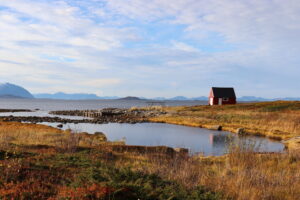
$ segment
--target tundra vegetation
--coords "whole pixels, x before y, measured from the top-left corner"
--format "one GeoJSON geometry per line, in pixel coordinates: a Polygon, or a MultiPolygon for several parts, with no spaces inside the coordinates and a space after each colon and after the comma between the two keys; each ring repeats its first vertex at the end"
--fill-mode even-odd
{"type": "MultiPolygon", "coordinates": [[[[181,154],[173,154],[166,151],[145,151],[134,147],[129,150],[119,151],[120,147],[126,145],[107,141],[105,135],[99,133],[92,135],[85,133],[74,133],[69,130],[64,131],[42,125],[26,124],[15,122],[0,122],[0,199],[117,199],[150,199],[247,199],[251,200],[262,199],[300,199],[300,152],[295,148],[283,153],[254,153],[254,144],[232,144],[228,154],[223,156],[214,157],[192,156],[181,154]]],[[[193,107],[155,108],[166,110],[168,114],[151,119],[177,123],[180,115],[184,125],[212,125],[219,124],[226,128],[238,128],[243,127],[246,131],[253,130],[261,131],[266,129],[265,123],[255,124],[262,120],[273,125],[270,129],[277,132],[280,137],[280,132],[288,133],[281,136],[285,139],[297,137],[299,129],[299,124],[283,128],[283,124],[290,125],[297,121],[285,121],[283,116],[287,116],[286,120],[299,120],[299,103],[291,102],[287,108],[285,102],[277,102],[270,109],[271,103],[265,104],[247,104],[232,106],[213,107],[199,106],[193,107]],[[250,121],[255,119],[252,115],[256,115],[260,118],[248,126],[245,120],[250,121]],[[244,118],[237,123],[237,116],[249,116],[249,118],[244,118]],[[271,113],[277,114],[276,120],[268,115],[271,113]],[[233,117],[225,119],[221,116],[231,115],[233,117]],[[277,126],[275,120],[282,124],[277,126]],[[270,117],[270,121],[262,117],[270,117]],[[210,114],[214,112],[215,118],[210,114]]]]}
{"type": "Polygon", "coordinates": [[[274,139],[283,140],[289,148],[300,148],[300,101],[276,101],[274,102],[246,103],[234,105],[210,106],[165,107],[160,109],[168,114],[150,118],[150,121],[155,122],[169,123],[174,124],[207,128],[222,127],[222,130],[237,132],[242,129],[244,134],[250,134],[264,136],[274,139]]]}

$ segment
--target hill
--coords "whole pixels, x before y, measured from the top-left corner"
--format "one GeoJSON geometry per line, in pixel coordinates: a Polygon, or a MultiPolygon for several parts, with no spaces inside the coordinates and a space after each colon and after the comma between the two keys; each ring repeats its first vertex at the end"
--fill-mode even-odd
{"type": "Polygon", "coordinates": [[[117,99],[119,100],[140,100],[142,99],[138,97],[129,96],[127,97],[117,99]]]}
{"type": "Polygon", "coordinates": [[[34,98],[32,94],[27,90],[24,88],[20,86],[8,83],[3,83],[1,84],[0,85],[0,98],[34,98]]]}

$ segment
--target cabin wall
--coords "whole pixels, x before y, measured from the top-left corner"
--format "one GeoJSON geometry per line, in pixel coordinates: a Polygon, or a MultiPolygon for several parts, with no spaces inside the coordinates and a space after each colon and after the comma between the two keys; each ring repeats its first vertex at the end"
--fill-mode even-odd
{"type": "Polygon", "coordinates": [[[218,105],[219,101],[219,98],[214,97],[213,100],[213,105],[218,105]]]}
{"type": "MultiPolygon", "coordinates": [[[[222,105],[235,104],[236,104],[236,99],[234,98],[229,98],[228,101],[226,101],[222,100],[222,105]]],[[[219,105],[219,98],[213,97],[213,105],[219,105]]],[[[211,96],[209,99],[209,105],[211,105],[210,102],[211,96]]]]}
{"type": "Polygon", "coordinates": [[[236,104],[236,99],[234,98],[229,98],[229,100],[228,101],[224,101],[223,99],[222,103],[223,105],[230,104],[236,104]]]}

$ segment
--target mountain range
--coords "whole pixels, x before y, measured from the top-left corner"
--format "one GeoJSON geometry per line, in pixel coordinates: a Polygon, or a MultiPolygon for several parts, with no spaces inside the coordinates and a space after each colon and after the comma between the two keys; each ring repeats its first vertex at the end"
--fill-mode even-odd
{"type": "MultiPolygon", "coordinates": [[[[80,93],[70,94],[59,92],[60,93],[50,94],[45,93],[43,94],[34,94],[35,99],[36,98],[55,99],[77,100],[81,100],[85,99],[86,100],[91,99],[112,99],[131,100],[136,100],[140,99],[143,100],[147,100],[150,98],[140,97],[128,97],[108,96],[98,96],[95,94],[90,94],[80,93]]],[[[284,100],[288,100],[292,101],[295,100],[300,100],[300,97],[296,98],[295,97],[275,98],[270,99],[266,98],[251,96],[243,96],[236,99],[239,101],[249,101],[253,102],[258,101],[267,101],[284,100]]],[[[183,96],[178,96],[170,98],[160,97],[151,98],[151,100],[163,101],[167,100],[182,101],[192,101],[190,100],[199,101],[207,101],[209,97],[205,96],[193,97],[191,98],[183,96]]]]}
{"type": "MultiPolygon", "coordinates": [[[[131,96],[129,97],[107,96],[99,96],[95,94],[81,93],[75,93],[71,94],[60,92],[52,94],[47,93],[35,94],[31,94],[29,91],[22,87],[14,84],[8,83],[0,83],[0,98],[27,98],[50,99],[55,99],[76,100],[109,99],[133,100],[141,99],[144,100],[149,100],[143,97],[133,97],[131,96]]],[[[243,96],[236,99],[239,101],[249,101],[253,102],[258,101],[268,101],[285,100],[289,100],[291,101],[296,100],[300,100],[300,97],[271,98],[273,99],[251,96],[243,96]]],[[[186,101],[190,100],[207,101],[209,97],[203,96],[195,97],[191,98],[183,96],[178,96],[170,98],[161,97],[151,98],[151,100],[159,100],[157,101],[170,100],[186,101]]]]}

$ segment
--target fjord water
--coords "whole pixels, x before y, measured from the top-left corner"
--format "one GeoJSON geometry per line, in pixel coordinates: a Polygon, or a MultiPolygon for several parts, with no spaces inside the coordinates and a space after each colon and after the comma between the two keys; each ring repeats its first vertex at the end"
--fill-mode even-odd
{"type": "MultiPolygon", "coordinates": [[[[0,108],[5,109],[39,109],[44,111],[65,110],[84,110],[97,109],[113,107],[116,108],[129,108],[134,106],[139,107],[149,106],[149,100],[63,100],[41,99],[6,99],[0,98],[0,108]]],[[[165,106],[179,106],[184,105],[188,106],[197,105],[205,105],[208,103],[205,101],[163,101],[165,106]]]]}
{"type": "MultiPolygon", "coordinates": [[[[158,145],[187,148],[193,153],[200,152],[206,155],[221,155],[227,152],[230,144],[237,141],[249,143],[255,143],[255,147],[260,147],[260,151],[268,152],[283,151],[284,145],[280,142],[268,140],[267,138],[251,136],[241,137],[231,133],[222,131],[214,131],[205,129],[166,124],[151,123],[133,124],[118,124],[114,123],[106,124],[91,124],[87,123],[83,124],[74,124],[70,123],[64,125],[63,129],[71,128],[73,131],[93,133],[99,131],[105,133],[110,141],[113,141],[125,139],[127,145],[139,145],[154,146],[158,145]]],[[[110,107],[123,108],[129,108],[135,106],[140,107],[149,105],[147,100],[60,100],[36,99],[0,99],[0,108],[5,109],[40,109],[36,112],[6,113],[0,113],[0,116],[6,116],[10,115],[19,116],[56,116],[48,114],[49,111],[56,110],[77,110],[98,109],[110,107]]],[[[165,106],[194,105],[204,105],[208,102],[198,101],[165,101],[165,106]]],[[[80,119],[83,117],[71,116],[57,116],[63,118],[76,119],[80,119]]],[[[42,123],[55,127],[59,124],[56,123],[42,123]]]]}
{"type": "MultiPolygon", "coordinates": [[[[202,128],[182,126],[169,124],[157,123],[122,124],[115,123],[103,124],[90,124],[82,123],[76,124],[70,123],[63,126],[63,129],[71,129],[77,132],[86,132],[90,133],[99,132],[99,131],[105,133],[109,141],[117,141],[124,140],[126,144],[133,145],[158,146],[160,145],[164,146],[175,147],[188,148],[190,153],[202,153],[205,155],[222,155],[226,153],[232,143],[241,143],[254,146],[254,150],[265,152],[276,152],[283,151],[284,147],[282,143],[276,141],[272,141],[266,138],[253,136],[239,137],[235,134],[229,132],[208,130],[202,128]]],[[[59,124],[57,123],[41,123],[55,127],[59,124]]]]}

